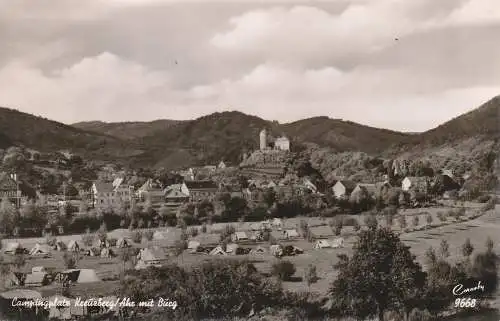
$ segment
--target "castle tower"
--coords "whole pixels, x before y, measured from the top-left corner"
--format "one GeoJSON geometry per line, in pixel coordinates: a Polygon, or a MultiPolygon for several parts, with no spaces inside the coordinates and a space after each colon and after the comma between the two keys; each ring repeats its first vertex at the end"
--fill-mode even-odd
{"type": "Polygon", "coordinates": [[[265,150],[267,147],[267,133],[266,129],[262,129],[259,135],[260,135],[260,150],[265,150]]]}

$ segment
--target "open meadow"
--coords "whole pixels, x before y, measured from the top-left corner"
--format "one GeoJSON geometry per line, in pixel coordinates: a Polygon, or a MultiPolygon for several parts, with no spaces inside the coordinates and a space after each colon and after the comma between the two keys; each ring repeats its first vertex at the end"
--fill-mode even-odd
{"type": "MultiPolygon", "coordinates": [[[[498,207],[472,220],[457,221],[449,216],[446,223],[439,223],[438,212],[446,211],[451,208],[428,208],[403,210],[398,213],[407,217],[408,226],[416,230],[402,232],[398,225],[398,216],[394,218],[393,228],[396,232],[400,232],[402,240],[409,246],[419,261],[424,266],[425,251],[431,246],[437,249],[444,238],[450,245],[450,260],[455,260],[460,257],[460,248],[468,237],[476,249],[483,249],[488,236],[492,239],[496,246],[500,245],[500,208],[498,207]],[[423,228],[427,223],[425,218],[429,215],[433,216],[434,228],[423,228]],[[418,226],[413,226],[411,218],[418,215],[420,217],[418,226]]],[[[302,238],[280,241],[284,245],[290,244],[302,249],[305,253],[294,256],[284,257],[295,265],[296,271],[293,281],[283,283],[285,288],[294,291],[308,290],[324,295],[337,274],[333,267],[338,261],[338,254],[351,255],[356,241],[356,234],[351,226],[345,226],[340,236],[333,236],[329,239],[344,238],[344,247],[338,248],[314,249],[314,244],[302,238]],[[307,283],[302,278],[306,269],[311,264],[316,267],[319,281],[307,288],[307,283]]],[[[118,288],[120,274],[123,270],[124,265],[119,256],[108,258],[82,256],[77,264],[78,268],[94,269],[102,282],[91,284],[74,284],[71,291],[75,295],[84,295],[90,293],[94,296],[99,295],[111,295],[118,288]]],[[[261,254],[215,256],[184,251],[180,256],[170,256],[168,261],[187,267],[215,258],[234,259],[247,259],[253,262],[261,273],[270,275],[272,264],[278,260],[267,251],[261,254]]],[[[28,258],[22,272],[29,272],[34,266],[43,266],[47,269],[58,271],[65,270],[63,252],[52,251],[51,258],[28,258]]],[[[164,239],[148,241],[144,240],[139,244],[133,244],[134,247],[143,248],[152,246],[171,247],[179,237],[180,229],[168,228],[164,239]]],[[[295,218],[284,221],[285,227],[299,226],[301,220],[308,221],[309,226],[326,225],[330,219],[314,218],[295,218]]],[[[223,229],[225,224],[216,224],[209,226],[206,234],[200,234],[196,239],[211,239],[215,244],[218,238],[217,232],[223,229]]],[[[35,289],[46,295],[51,295],[61,291],[61,285],[57,283],[35,289]]],[[[124,230],[114,230],[107,235],[111,238],[130,237],[134,231],[124,230]]],[[[44,238],[33,238],[16,240],[28,249],[38,242],[45,242],[44,238]]],[[[268,242],[246,242],[242,247],[252,247],[261,246],[267,249],[269,246],[268,242]]],[[[467,208],[465,218],[476,212],[478,204],[466,204],[467,208]]],[[[250,223],[232,223],[236,230],[250,230],[250,223]]],[[[82,235],[58,237],[64,241],[74,240],[81,241],[82,235]]],[[[383,217],[378,217],[379,225],[384,226],[386,223],[383,217]]],[[[364,229],[364,218],[357,216],[357,219],[364,229]]],[[[120,249],[116,249],[114,253],[119,254],[120,249]]],[[[3,240],[4,244],[13,240],[3,240]]],[[[127,262],[129,268],[133,263],[127,262]]]]}

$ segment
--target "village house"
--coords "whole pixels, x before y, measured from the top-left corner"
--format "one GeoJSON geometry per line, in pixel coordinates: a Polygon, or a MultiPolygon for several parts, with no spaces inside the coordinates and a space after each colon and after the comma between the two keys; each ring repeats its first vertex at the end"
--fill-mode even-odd
{"type": "Polygon", "coordinates": [[[359,183],[361,184],[357,184],[353,191],[350,193],[353,194],[359,193],[363,190],[366,191],[367,195],[373,198],[376,196],[377,192],[377,188],[376,184],[363,184],[359,183]]]}
{"type": "Polygon", "coordinates": [[[220,192],[223,193],[227,193],[231,195],[231,197],[238,197],[242,198],[244,197],[243,192],[241,186],[233,184],[220,184],[219,189],[220,192]]]}
{"type": "Polygon", "coordinates": [[[164,193],[160,182],[152,180],[151,178],[146,180],[146,181],[142,186],[138,188],[136,193],[138,198],[142,201],[144,201],[149,198],[149,199],[152,203],[163,202],[163,196],[164,193]]]}
{"type": "Polygon", "coordinates": [[[276,139],[274,143],[274,148],[278,150],[287,151],[291,150],[290,149],[290,143],[289,139],[284,136],[276,138],[276,139]]]}
{"type": "Polygon", "coordinates": [[[326,239],[331,237],[335,235],[334,234],[330,226],[317,226],[315,227],[311,227],[309,230],[309,232],[312,238],[317,239],[326,239]]]}
{"type": "Polygon", "coordinates": [[[428,193],[429,187],[429,179],[426,177],[414,177],[408,176],[404,178],[402,182],[402,186],[401,186],[403,191],[407,192],[411,190],[416,191],[418,191],[422,193],[428,193]]]}
{"type": "Polygon", "coordinates": [[[231,239],[234,242],[240,241],[244,241],[248,240],[248,237],[246,233],[242,231],[240,231],[232,234],[231,239]]]}
{"type": "Polygon", "coordinates": [[[244,198],[248,201],[255,202],[253,201],[258,201],[259,197],[259,192],[257,189],[253,188],[244,188],[242,192],[243,198],[244,198]]]}
{"type": "Polygon", "coordinates": [[[18,207],[26,202],[27,198],[22,191],[22,184],[17,178],[17,174],[12,174],[10,175],[6,173],[0,173],[0,199],[8,198],[10,201],[18,207]]]}
{"type": "Polygon", "coordinates": [[[214,199],[218,192],[218,187],[213,181],[209,180],[204,180],[202,181],[186,181],[182,184],[181,188],[181,192],[189,197],[191,201],[198,201],[207,199],[208,200],[214,199]]]}
{"type": "Polygon", "coordinates": [[[195,173],[193,168],[188,168],[190,169],[180,171],[179,174],[181,176],[182,176],[184,181],[189,180],[195,180],[195,173]]]}
{"type": "Polygon", "coordinates": [[[171,208],[172,210],[176,210],[179,206],[189,201],[189,195],[184,194],[181,190],[182,188],[182,184],[174,184],[165,188],[164,193],[164,204],[167,208],[171,208]]]}
{"type": "Polygon", "coordinates": [[[188,171],[187,180],[208,180],[217,170],[217,166],[215,165],[206,165],[206,166],[191,168],[188,171]]]}
{"type": "Polygon", "coordinates": [[[461,187],[461,185],[454,176],[452,176],[442,173],[444,174],[439,174],[435,176],[433,184],[434,188],[438,187],[435,185],[440,185],[441,191],[439,192],[443,192],[458,191],[461,187]]]}
{"type": "Polygon", "coordinates": [[[100,208],[115,208],[120,206],[126,203],[131,202],[133,195],[133,188],[124,183],[123,178],[118,178],[111,182],[97,181],[93,183],[92,188],[92,193],[93,199],[92,203],[93,207],[100,208]]]}
{"type": "Polygon", "coordinates": [[[352,181],[346,180],[339,180],[333,185],[332,190],[334,195],[337,199],[341,199],[348,198],[354,189],[355,189],[356,185],[357,184],[352,181]]]}

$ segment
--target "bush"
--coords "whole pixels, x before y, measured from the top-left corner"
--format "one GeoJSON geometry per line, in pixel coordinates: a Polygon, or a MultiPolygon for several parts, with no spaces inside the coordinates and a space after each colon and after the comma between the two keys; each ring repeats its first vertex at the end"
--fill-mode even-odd
{"type": "Polygon", "coordinates": [[[132,234],[131,239],[134,243],[138,243],[137,244],[142,242],[143,235],[142,234],[140,231],[136,231],[132,234]]]}
{"type": "Polygon", "coordinates": [[[385,216],[386,221],[386,225],[390,227],[391,226],[393,225],[394,217],[392,214],[388,213],[386,213],[385,216]]]}
{"type": "Polygon", "coordinates": [[[486,212],[495,209],[496,200],[493,198],[486,203],[486,204],[482,206],[481,210],[484,212],[486,212]]]}
{"type": "Polygon", "coordinates": [[[356,218],[352,217],[344,217],[343,220],[343,226],[352,226],[354,227],[357,223],[359,226],[359,223],[356,218]]]}
{"type": "Polygon", "coordinates": [[[417,215],[416,214],[413,218],[413,224],[414,226],[418,226],[419,224],[419,216],[417,215]]]}
{"type": "Polygon", "coordinates": [[[382,214],[387,215],[391,215],[393,216],[397,214],[398,212],[397,207],[393,206],[391,206],[389,207],[385,209],[384,208],[384,213],[382,214]]]}
{"type": "Polygon", "coordinates": [[[284,281],[288,281],[295,274],[296,270],[294,264],[289,261],[285,260],[281,260],[278,262],[273,264],[272,267],[272,275],[277,276],[280,280],[284,281]]]}
{"type": "Polygon", "coordinates": [[[455,217],[458,218],[465,216],[466,212],[466,209],[464,207],[460,207],[462,208],[456,210],[455,217]]]}
{"type": "Polygon", "coordinates": [[[75,254],[69,252],[65,252],[63,256],[64,263],[66,268],[68,269],[72,269],[76,268],[77,260],[77,258],[75,254]]]}
{"type": "Polygon", "coordinates": [[[97,237],[102,241],[106,241],[107,237],[107,227],[106,223],[103,222],[100,227],[97,233],[97,237]]]}
{"type": "Polygon", "coordinates": [[[144,238],[147,238],[145,239],[149,241],[153,240],[153,238],[154,232],[152,230],[148,230],[144,232],[144,238]]]}
{"type": "Polygon", "coordinates": [[[139,301],[149,298],[157,299],[168,294],[178,302],[183,302],[175,309],[159,309],[153,317],[147,320],[199,320],[203,319],[220,320],[235,320],[234,316],[247,317],[254,307],[256,312],[261,311],[269,307],[277,307],[283,304],[283,294],[280,284],[275,280],[263,278],[258,272],[254,265],[246,261],[209,260],[187,270],[175,265],[169,265],[158,268],[145,269],[140,271],[131,271],[125,281],[121,283],[120,296],[129,297],[134,301],[139,301]]]}
{"type": "Polygon", "coordinates": [[[486,203],[492,198],[488,195],[482,195],[477,198],[477,202],[482,203],[486,203]]]}
{"type": "Polygon", "coordinates": [[[376,229],[378,225],[378,222],[375,216],[373,215],[368,215],[367,217],[366,215],[364,222],[366,226],[370,229],[376,229]]]}
{"type": "Polygon", "coordinates": [[[309,286],[314,283],[316,283],[318,279],[316,266],[309,264],[305,272],[305,279],[308,285],[309,286]]]}
{"type": "Polygon", "coordinates": [[[230,225],[225,225],[225,226],[223,230],[220,235],[221,242],[222,241],[224,241],[231,237],[232,234],[235,233],[236,230],[234,226],[230,225]]]}
{"type": "Polygon", "coordinates": [[[415,309],[411,311],[408,318],[408,321],[429,321],[433,319],[432,316],[429,311],[425,310],[421,310],[415,309]]]}
{"type": "Polygon", "coordinates": [[[342,228],[344,225],[344,218],[342,216],[338,216],[334,218],[329,222],[329,226],[333,228],[342,228]]]}
{"type": "Polygon", "coordinates": [[[400,215],[398,220],[400,228],[403,229],[405,229],[407,227],[407,223],[406,216],[402,214],[403,215],[400,215]]]}

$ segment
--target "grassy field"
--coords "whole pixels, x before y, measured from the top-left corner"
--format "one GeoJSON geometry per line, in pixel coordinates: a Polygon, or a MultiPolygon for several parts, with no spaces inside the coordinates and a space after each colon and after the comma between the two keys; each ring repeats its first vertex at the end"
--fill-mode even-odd
{"type": "MultiPolygon", "coordinates": [[[[462,222],[454,222],[450,217],[445,226],[401,234],[402,240],[411,247],[412,251],[423,265],[425,251],[431,246],[437,248],[443,238],[449,242],[452,261],[460,257],[460,247],[468,237],[477,250],[484,250],[487,237],[492,238],[497,247],[500,243],[500,209],[497,205],[497,208],[475,219],[462,222]]],[[[304,254],[285,258],[296,265],[295,282],[284,282],[284,288],[296,291],[307,290],[307,284],[301,280],[308,265],[312,264],[316,266],[320,280],[311,286],[310,290],[319,294],[325,294],[336,275],[333,265],[338,261],[338,254],[352,254],[356,237],[352,227],[344,227],[341,236],[345,239],[344,248],[338,249],[313,249],[314,244],[302,239],[285,242],[304,249],[304,254]]],[[[79,268],[95,269],[100,278],[106,280],[112,279],[116,280],[123,268],[123,262],[118,258],[83,257],[78,263],[79,268]]],[[[105,281],[94,284],[76,285],[72,291],[76,294],[109,295],[118,287],[118,281],[105,281]]],[[[28,260],[23,270],[29,272],[33,266],[42,266],[60,271],[64,269],[63,253],[53,251],[51,258],[45,259],[37,258],[28,260]]],[[[258,255],[224,256],[228,259],[237,259],[246,258],[252,261],[261,272],[269,274],[272,264],[277,260],[272,255],[266,253],[258,255]]],[[[432,215],[434,222],[439,222],[436,214],[440,211],[446,211],[447,208],[407,209],[399,213],[408,217],[408,226],[412,226],[411,217],[420,215],[420,227],[427,224],[425,218],[428,214],[432,215]]],[[[188,267],[206,260],[214,259],[216,257],[199,254],[191,254],[186,251],[178,257],[172,257],[171,260],[183,266],[188,267]]],[[[178,235],[176,229],[170,228],[171,233],[167,233],[167,239],[135,244],[136,247],[145,247],[153,245],[164,246],[170,245],[178,235]],[[168,235],[172,235],[172,239],[168,239],[168,235]]],[[[285,226],[298,226],[301,219],[306,219],[311,226],[328,224],[328,220],[317,218],[296,218],[286,220],[285,226]]],[[[44,293],[53,294],[59,290],[60,285],[55,284],[39,289],[44,293]]],[[[130,235],[130,230],[117,230],[110,233],[110,237],[117,238],[122,236],[126,237],[130,235]]],[[[28,248],[38,242],[42,242],[46,239],[31,239],[19,240],[21,244],[28,248]]],[[[215,224],[209,227],[208,233],[214,233],[224,228],[224,224],[215,224]]],[[[237,230],[248,230],[251,223],[233,223],[237,230]]],[[[474,204],[467,204],[467,215],[471,215],[478,206],[474,204]]],[[[81,240],[81,235],[59,237],[65,241],[72,239],[81,240]]],[[[395,218],[393,228],[396,232],[401,232],[395,218]]],[[[384,225],[386,221],[380,216],[379,224],[384,225]]],[[[363,225],[363,217],[358,217],[358,221],[363,225]]],[[[262,243],[263,248],[268,248],[268,243],[262,243]]],[[[253,244],[248,247],[257,246],[253,244]]]]}

